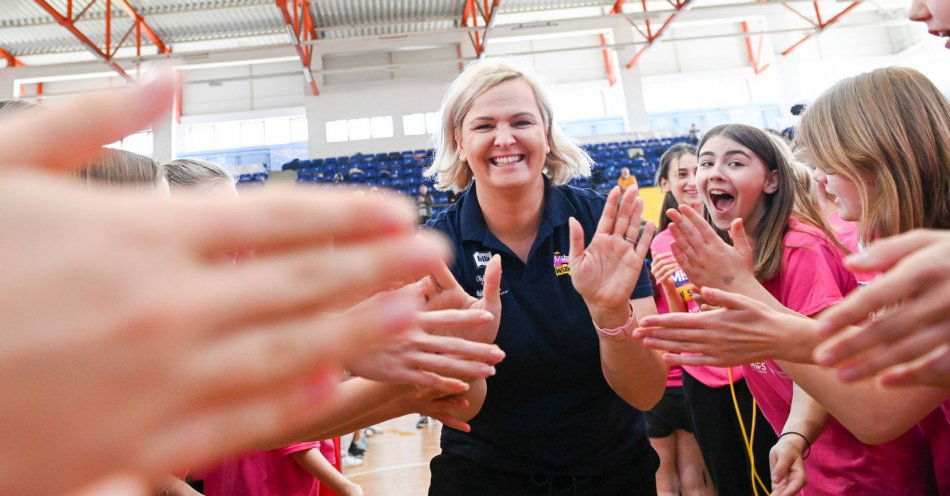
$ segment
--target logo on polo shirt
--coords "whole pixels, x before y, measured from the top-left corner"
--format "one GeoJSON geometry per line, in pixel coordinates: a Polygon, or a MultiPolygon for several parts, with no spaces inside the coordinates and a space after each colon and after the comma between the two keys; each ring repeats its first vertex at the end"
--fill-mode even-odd
{"type": "Polygon", "coordinates": [[[476,268],[487,267],[490,261],[492,256],[492,252],[474,252],[473,256],[474,258],[476,268]]]}
{"type": "Polygon", "coordinates": [[[570,275],[569,257],[565,255],[561,255],[559,251],[555,251],[553,257],[553,265],[557,276],[570,275]]]}
{"type": "Polygon", "coordinates": [[[752,362],[751,364],[750,362],[750,367],[754,370],[758,372],[762,372],[763,373],[768,372],[768,368],[765,362],[752,362]]]}

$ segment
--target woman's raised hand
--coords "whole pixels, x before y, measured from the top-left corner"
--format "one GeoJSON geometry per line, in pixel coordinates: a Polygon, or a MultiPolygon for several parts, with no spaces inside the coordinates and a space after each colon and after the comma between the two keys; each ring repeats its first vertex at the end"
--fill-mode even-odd
{"type": "Polygon", "coordinates": [[[576,219],[570,219],[570,255],[571,279],[575,288],[587,304],[595,323],[602,328],[620,327],[630,316],[629,300],[637,282],[656,227],[650,221],[645,225],[641,234],[641,217],[643,209],[643,200],[638,195],[637,186],[631,186],[622,195],[618,186],[611,190],[596,230],[589,244],[585,247],[584,229],[576,219]]]}

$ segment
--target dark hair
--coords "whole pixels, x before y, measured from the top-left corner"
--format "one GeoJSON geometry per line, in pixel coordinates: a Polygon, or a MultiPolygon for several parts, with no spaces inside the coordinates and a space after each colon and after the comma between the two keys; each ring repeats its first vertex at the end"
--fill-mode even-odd
{"type": "MultiPolygon", "coordinates": [[[[660,159],[659,166],[656,174],[655,183],[658,187],[661,183],[661,179],[669,180],[668,178],[672,164],[683,155],[689,154],[695,156],[697,153],[697,148],[691,144],[683,143],[676,143],[664,152],[660,159]]],[[[659,226],[657,233],[665,230],[670,222],[666,212],[669,209],[678,207],[678,203],[675,198],[672,192],[668,191],[664,195],[660,213],[659,226]]]]}
{"type": "Polygon", "coordinates": [[[78,171],[77,176],[89,183],[126,187],[141,187],[154,188],[163,176],[160,165],[151,158],[121,149],[103,148],[102,152],[92,159],[84,163],[84,167],[78,171]]]}
{"type": "MultiPolygon", "coordinates": [[[[764,194],[765,213],[760,221],[748,235],[753,241],[753,259],[755,276],[760,281],[766,281],[776,277],[781,267],[785,234],[794,209],[795,197],[795,185],[791,170],[790,158],[778,147],[776,142],[765,132],[753,126],[742,124],[727,124],[717,126],[708,131],[700,141],[698,147],[700,151],[709,139],[721,135],[751,150],[763,163],[769,171],[777,172],[778,188],[774,193],[764,194]]],[[[714,224],[707,208],[706,219],[726,243],[733,244],[729,234],[714,224]]]]}

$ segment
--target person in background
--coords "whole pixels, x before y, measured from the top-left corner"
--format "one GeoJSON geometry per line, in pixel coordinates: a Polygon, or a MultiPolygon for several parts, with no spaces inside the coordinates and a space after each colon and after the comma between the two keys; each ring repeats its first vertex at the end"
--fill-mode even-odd
{"type": "Polygon", "coordinates": [[[415,199],[419,217],[420,224],[426,223],[432,215],[432,209],[434,202],[434,197],[428,190],[427,184],[421,184],[418,189],[418,194],[415,199]]]}
{"type": "Polygon", "coordinates": [[[620,173],[617,179],[617,184],[620,188],[621,192],[625,191],[632,186],[637,186],[637,180],[635,176],[631,175],[629,168],[624,167],[620,169],[620,173]]]}
{"type": "MultiPolygon", "coordinates": [[[[930,34],[940,37],[947,37],[950,33],[950,4],[945,0],[912,0],[908,15],[909,19],[913,21],[925,23],[930,34]]],[[[945,46],[950,49],[950,40],[948,40],[945,46]]]]}

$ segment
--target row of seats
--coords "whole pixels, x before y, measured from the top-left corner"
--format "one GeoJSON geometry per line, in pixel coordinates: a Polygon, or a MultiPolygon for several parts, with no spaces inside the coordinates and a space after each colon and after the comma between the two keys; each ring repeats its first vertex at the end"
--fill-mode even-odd
{"type": "MultiPolygon", "coordinates": [[[[331,183],[340,183],[389,188],[414,197],[422,183],[432,187],[432,179],[423,177],[423,172],[432,161],[434,149],[372,154],[358,154],[351,156],[304,160],[296,159],[283,165],[283,170],[296,170],[297,182],[322,184],[331,183]]],[[[641,186],[652,186],[661,154],[673,144],[694,141],[689,135],[670,138],[622,141],[581,145],[595,162],[591,177],[574,179],[571,184],[580,187],[592,188],[601,191],[607,191],[615,184],[621,168],[627,167],[641,186]]],[[[444,194],[433,191],[438,204],[444,194]]]]}

